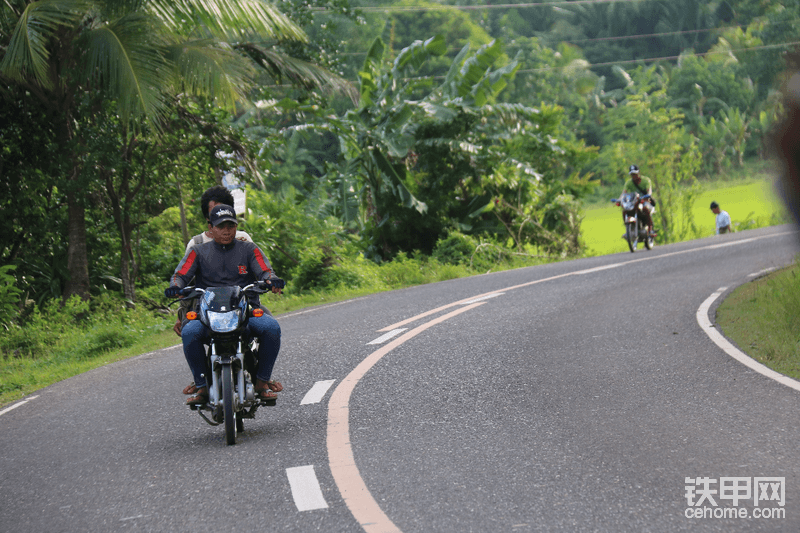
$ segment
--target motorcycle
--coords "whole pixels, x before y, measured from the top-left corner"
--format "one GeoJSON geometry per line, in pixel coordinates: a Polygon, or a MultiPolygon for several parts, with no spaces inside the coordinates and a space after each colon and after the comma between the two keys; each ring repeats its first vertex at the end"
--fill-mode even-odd
{"type": "Polygon", "coordinates": [[[632,253],[636,251],[639,241],[642,240],[646,249],[651,250],[654,245],[654,237],[649,231],[640,213],[645,208],[644,205],[651,195],[647,194],[642,196],[638,193],[625,193],[618,199],[610,200],[617,205],[622,207],[626,233],[624,236],[632,253]]]}
{"type": "Polygon", "coordinates": [[[201,405],[190,405],[207,423],[213,426],[224,424],[227,445],[235,445],[237,433],[244,431],[243,419],[253,419],[258,407],[274,405],[276,401],[256,398],[253,380],[257,366],[258,340],[248,334],[247,327],[250,316],[263,316],[264,310],[249,304],[247,296],[269,292],[272,287],[284,288],[285,280],[275,279],[270,282],[260,281],[241,288],[237,286],[199,288],[189,285],[180,291],[181,296],[188,298],[200,297],[199,312],[187,312],[188,320],[199,320],[208,328],[210,337],[206,357],[207,376],[212,376],[208,388],[209,400],[201,405]]]}

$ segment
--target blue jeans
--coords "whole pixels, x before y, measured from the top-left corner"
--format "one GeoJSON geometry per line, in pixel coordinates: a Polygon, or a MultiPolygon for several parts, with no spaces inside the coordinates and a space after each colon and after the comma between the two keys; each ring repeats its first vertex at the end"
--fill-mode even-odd
{"type": "MultiPolygon", "coordinates": [[[[280,349],[281,337],[281,330],[276,318],[266,314],[261,317],[249,317],[248,331],[259,340],[258,359],[258,366],[255,378],[265,381],[269,380],[280,349]]],[[[198,389],[207,386],[206,376],[204,375],[207,371],[205,362],[206,354],[204,344],[210,341],[207,327],[198,320],[191,320],[186,323],[181,333],[185,357],[193,375],[195,385],[198,389]]]]}

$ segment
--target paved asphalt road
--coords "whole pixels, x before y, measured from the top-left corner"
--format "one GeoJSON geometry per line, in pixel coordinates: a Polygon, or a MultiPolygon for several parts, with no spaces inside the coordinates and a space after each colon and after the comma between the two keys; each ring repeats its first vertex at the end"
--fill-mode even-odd
{"type": "Polygon", "coordinates": [[[406,289],[280,316],[284,343],[275,376],[287,386],[275,408],[262,408],[234,446],[225,446],[222,428],[211,427],[182,405],[181,389],[191,378],[177,346],[107,366],[41,390],[19,406],[0,413],[0,532],[16,532],[369,531],[435,532],[622,531],[800,531],[800,393],[748,369],[716,346],[697,324],[696,311],[720,287],[729,290],[752,279],[751,274],[790,264],[800,239],[786,226],[745,232],[641,251],[553,264],[406,289]],[[317,382],[322,398],[316,403],[305,396],[317,382]],[[389,328],[395,337],[380,340],[389,328]],[[706,518],[686,518],[697,511],[706,518]]]}

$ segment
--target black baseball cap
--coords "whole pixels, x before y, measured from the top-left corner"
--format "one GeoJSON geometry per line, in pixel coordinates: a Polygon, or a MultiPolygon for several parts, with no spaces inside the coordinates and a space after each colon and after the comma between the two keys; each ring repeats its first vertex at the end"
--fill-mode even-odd
{"type": "Polygon", "coordinates": [[[229,221],[238,225],[234,208],[232,206],[224,204],[217,204],[211,211],[209,215],[209,222],[215,227],[224,222],[229,221]]]}
{"type": "Polygon", "coordinates": [[[719,205],[716,201],[712,201],[712,203],[710,205],[710,209],[718,208],[719,206],[719,205]]]}
{"type": "Polygon", "coordinates": [[[629,174],[635,173],[639,173],[639,167],[636,165],[631,165],[629,169],[629,174]]]}

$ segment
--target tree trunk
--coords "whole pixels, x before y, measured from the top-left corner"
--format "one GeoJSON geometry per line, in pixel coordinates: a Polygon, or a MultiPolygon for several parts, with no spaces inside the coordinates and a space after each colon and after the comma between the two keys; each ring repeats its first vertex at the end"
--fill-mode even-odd
{"type": "Polygon", "coordinates": [[[135,277],[134,273],[137,269],[133,259],[132,246],[132,229],[128,213],[122,214],[122,221],[120,225],[121,241],[121,264],[120,264],[123,293],[128,308],[135,308],[136,295],[135,294],[135,277]]]}
{"type": "Polygon", "coordinates": [[[184,247],[187,246],[190,238],[189,236],[188,225],[186,215],[185,205],[183,197],[180,179],[176,179],[176,185],[178,193],[179,200],[179,204],[180,220],[182,236],[184,247]]]}
{"type": "Polygon", "coordinates": [[[65,286],[63,296],[65,300],[74,295],[78,295],[85,300],[89,300],[89,287],[88,258],[85,215],[85,209],[83,205],[76,197],[74,192],[67,192],[68,214],[68,264],[69,278],[65,286]]]}

